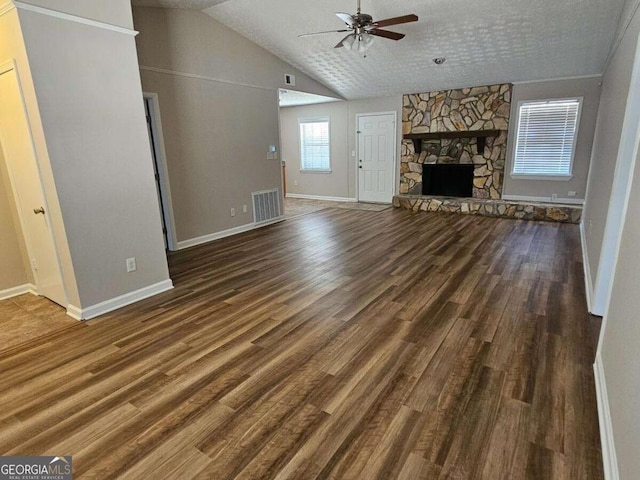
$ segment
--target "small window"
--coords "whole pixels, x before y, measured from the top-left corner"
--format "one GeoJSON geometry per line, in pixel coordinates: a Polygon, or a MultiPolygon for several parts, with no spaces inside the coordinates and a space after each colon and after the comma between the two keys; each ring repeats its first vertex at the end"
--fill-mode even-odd
{"type": "Polygon", "coordinates": [[[519,105],[518,128],[512,174],[516,176],[567,177],[571,176],[580,111],[581,99],[570,99],[527,102],[523,102],[519,105]]]}
{"type": "Polygon", "coordinates": [[[330,151],[329,128],[329,120],[325,118],[324,119],[306,120],[299,121],[300,132],[301,170],[308,171],[330,172],[330,151]]]}

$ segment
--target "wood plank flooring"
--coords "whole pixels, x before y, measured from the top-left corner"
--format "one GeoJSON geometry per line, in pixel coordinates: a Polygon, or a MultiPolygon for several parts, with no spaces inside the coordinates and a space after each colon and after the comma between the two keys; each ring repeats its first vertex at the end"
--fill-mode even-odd
{"type": "Polygon", "coordinates": [[[75,479],[183,479],[603,479],[592,366],[600,320],[586,314],[578,226],[441,214],[413,214],[398,209],[380,212],[328,209],[169,256],[175,290],[95,320],[60,330],[0,352],[0,455],[73,455],[75,479]]]}

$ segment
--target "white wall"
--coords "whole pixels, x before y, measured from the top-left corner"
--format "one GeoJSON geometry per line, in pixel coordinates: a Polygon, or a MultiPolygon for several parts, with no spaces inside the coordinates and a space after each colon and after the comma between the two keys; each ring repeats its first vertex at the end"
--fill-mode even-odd
{"type": "Polygon", "coordinates": [[[512,197],[541,197],[541,201],[548,200],[556,193],[560,199],[567,199],[569,190],[577,193],[572,199],[577,200],[585,198],[591,156],[600,98],[600,85],[602,78],[598,77],[525,83],[515,84],[512,92],[511,117],[507,149],[507,162],[505,168],[505,176],[503,190],[503,196],[512,197]],[[567,181],[526,180],[511,177],[518,124],[518,103],[522,101],[561,98],[583,97],[582,107],[573,167],[573,177],[567,181]]]}
{"type": "Polygon", "coordinates": [[[183,242],[253,223],[251,192],[282,187],[280,160],[266,160],[268,146],[281,146],[278,119],[278,88],[284,87],[284,73],[296,75],[296,89],[323,95],[336,96],[332,92],[260,47],[201,12],[179,9],[134,8],[135,27],[140,31],[137,41],[144,91],[158,94],[163,127],[177,240],[183,242]],[[248,213],[242,213],[242,205],[248,205],[248,213]],[[231,218],[230,208],[235,208],[236,216],[231,218]]]}
{"type": "Polygon", "coordinates": [[[359,100],[335,102],[323,104],[281,108],[280,113],[282,148],[282,158],[286,163],[287,193],[318,196],[354,199],[357,195],[356,158],[351,155],[357,149],[356,126],[356,115],[360,114],[397,111],[397,167],[399,171],[401,138],[402,96],[394,96],[359,100]],[[330,118],[331,164],[332,173],[318,173],[300,172],[301,166],[299,142],[298,119],[324,117],[330,118]]]}

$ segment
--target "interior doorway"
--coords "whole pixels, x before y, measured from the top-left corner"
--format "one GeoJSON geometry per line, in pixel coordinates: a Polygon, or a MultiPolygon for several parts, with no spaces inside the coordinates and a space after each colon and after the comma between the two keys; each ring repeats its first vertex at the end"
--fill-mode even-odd
{"type": "Polygon", "coordinates": [[[55,243],[49,210],[44,192],[29,120],[15,63],[11,61],[0,66],[0,144],[6,164],[12,191],[16,203],[20,225],[29,257],[29,261],[38,293],[43,296],[64,307],[68,305],[57,248],[55,243]]]}
{"type": "Polygon", "coordinates": [[[396,159],[396,113],[391,111],[386,113],[362,114],[357,115],[357,142],[358,148],[357,155],[358,201],[363,202],[391,203],[393,198],[395,181],[396,159]]]}
{"type": "Polygon", "coordinates": [[[175,224],[174,224],[169,180],[164,145],[158,95],[154,93],[144,93],[144,104],[148,133],[152,156],[156,188],[165,244],[165,249],[172,251],[176,250],[175,237],[175,224]]]}

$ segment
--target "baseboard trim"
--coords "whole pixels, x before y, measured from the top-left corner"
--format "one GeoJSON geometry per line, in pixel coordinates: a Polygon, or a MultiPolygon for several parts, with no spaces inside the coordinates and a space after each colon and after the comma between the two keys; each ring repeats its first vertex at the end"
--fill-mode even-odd
{"type": "Polygon", "coordinates": [[[25,284],[20,286],[19,286],[8,289],[2,290],[0,292],[0,300],[3,300],[15,297],[21,295],[29,293],[36,295],[38,295],[38,292],[36,286],[32,284],[25,284]]]}
{"type": "Polygon", "coordinates": [[[579,225],[580,231],[581,245],[583,261],[583,265],[585,282],[585,288],[588,312],[593,314],[592,309],[593,286],[590,268],[590,264],[588,260],[587,251],[586,235],[585,230],[584,223],[582,220],[579,225]]]}
{"type": "Polygon", "coordinates": [[[533,196],[507,195],[503,195],[502,200],[512,201],[516,201],[537,202],[551,204],[578,205],[584,205],[584,199],[568,198],[558,198],[554,201],[551,197],[533,196]]]}
{"type": "Polygon", "coordinates": [[[81,308],[71,305],[67,306],[67,315],[78,320],[88,320],[137,302],[167,291],[173,289],[173,282],[170,280],[166,280],[143,288],[111,299],[86,308],[81,308]]]}
{"type": "Polygon", "coordinates": [[[302,199],[318,200],[340,202],[357,203],[357,198],[339,197],[325,196],[311,195],[301,194],[287,193],[286,196],[287,198],[302,199]]]}
{"type": "Polygon", "coordinates": [[[266,222],[263,222],[258,224],[252,223],[210,234],[179,242],[177,244],[177,249],[181,250],[204,244],[216,240],[224,238],[242,233],[260,228],[280,222],[286,219],[282,216],[281,216],[266,222]]]}
{"type": "Polygon", "coordinates": [[[596,392],[598,414],[600,430],[604,473],[605,480],[619,480],[619,474],[613,434],[613,430],[605,378],[604,367],[601,355],[597,353],[594,365],[594,373],[596,392]]]}

